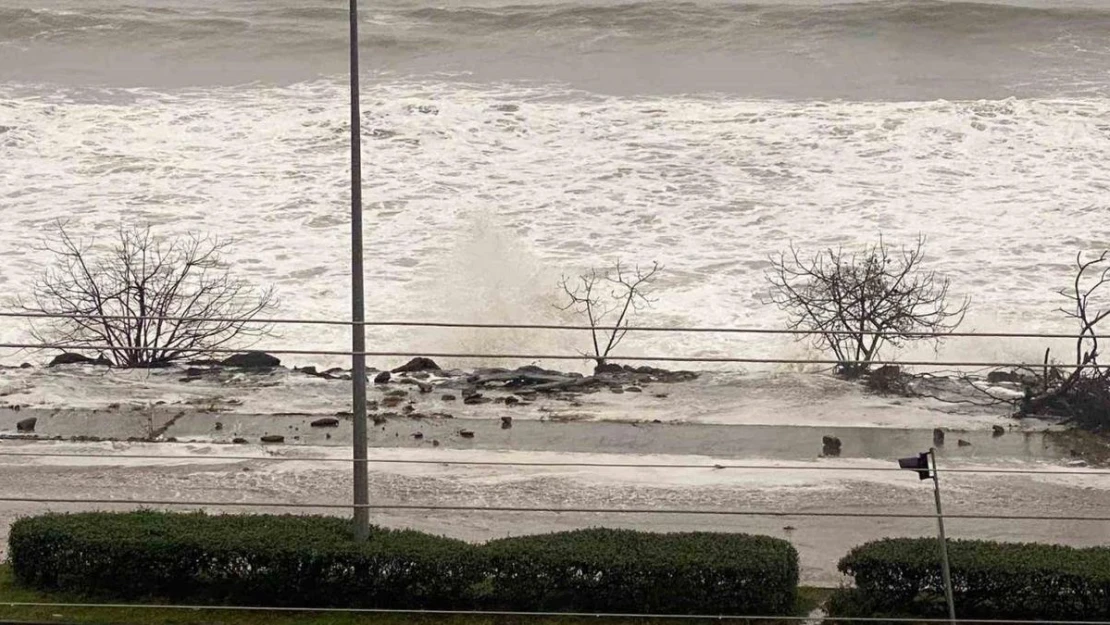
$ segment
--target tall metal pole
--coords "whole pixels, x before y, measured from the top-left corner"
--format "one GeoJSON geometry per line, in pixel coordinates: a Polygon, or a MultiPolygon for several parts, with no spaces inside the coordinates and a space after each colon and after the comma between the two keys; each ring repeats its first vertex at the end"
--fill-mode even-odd
{"type": "Polygon", "coordinates": [[[353,499],[354,533],[356,541],[365,541],[369,534],[369,491],[367,457],[367,408],[366,403],[367,387],[365,353],[365,330],[362,213],[361,180],[361,161],[358,12],[357,0],[350,0],[349,16],[350,22],[350,102],[351,124],[351,198],[352,324],[353,440],[353,499]]]}
{"type": "Polygon", "coordinates": [[[954,625],[956,621],[954,601],[954,595],[951,577],[947,545],[944,526],[938,474],[936,467],[936,461],[935,448],[930,448],[929,457],[932,465],[931,472],[934,483],[934,490],[938,524],[938,535],[942,569],[942,574],[950,622],[954,625]]]}

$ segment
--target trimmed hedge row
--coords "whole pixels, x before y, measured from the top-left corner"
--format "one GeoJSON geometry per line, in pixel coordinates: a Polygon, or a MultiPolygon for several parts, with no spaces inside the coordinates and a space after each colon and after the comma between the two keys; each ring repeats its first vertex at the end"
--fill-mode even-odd
{"type": "Polygon", "coordinates": [[[492,541],[484,549],[492,579],[492,595],[501,609],[524,610],[632,613],[643,612],[790,615],[796,602],[799,571],[797,551],[786,541],[767,537],[716,533],[653,534],[629,530],[593,529],[492,541]]]}
{"type": "MultiPolygon", "coordinates": [[[[1051,545],[955,540],[948,543],[955,603],[959,617],[980,618],[1050,619],[1060,620],[1103,619],[1110,617],[1110,548],[1082,549],[1051,545]]],[[[943,616],[946,612],[937,539],[885,539],[858,546],[839,562],[838,570],[855,578],[856,588],[839,592],[830,603],[830,614],[836,616],[943,616]]]]}
{"type": "Polygon", "coordinates": [[[349,521],[323,517],[176,514],[146,512],[53,514],[17,520],[12,526],[9,541],[9,556],[16,581],[35,588],[128,599],[158,598],[176,601],[279,606],[448,608],[457,606],[483,577],[478,555],[468,543],[416,532],[374,528],[371,539],[363,544],[354,543],[349,521]]]}
{"type": "Polygon", "coordinates": [[[418,532],[373,528],[368,543],[354,543],[349,522],[332,517],[180,514],[144,511],[128,513],[52,514],[18,520],[11,528],[9,557],[17,582],[34,588],[122,599],[160,599],[183,602],[274,606],[451,609],[494,608],[512,610],[655,612],[669,613],[790,614],[794,608],[798,577],[797,551],[786,541],[764,537],[717,533],[656,534],[626,530],[595,529],[499,540],[480,546],[418,532]]]}

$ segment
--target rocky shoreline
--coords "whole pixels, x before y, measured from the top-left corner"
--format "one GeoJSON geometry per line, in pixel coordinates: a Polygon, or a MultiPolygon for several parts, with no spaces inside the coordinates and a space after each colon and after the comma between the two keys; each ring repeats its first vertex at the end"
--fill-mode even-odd
{"type": "MultiPolygon", "coordinates": [[[[966,381],[939,377],[918,377],[884,368],[859,381],[811,373],[787,373],[769,376],[727,375],[608,364],[591,375],[563,372],[530,365],[516,368],[444,369],[428,358],[417,358],[387,371],[368,370],[368,416],[373,423],[370,445],[391,446],[514,448],[531,435],[589,444],[585,434],[571,436],[554,430],[525,434],[520,430],[540,424],[573,424],[591,435],[631,441],[621,428],[634,427],[668,434],[639,435],[642,453],[666,453],[668,436],[689,453],[698,453],[697,446],[685,446],[686,432],[677,426],[722,425],[716,436],[744,449],[743,434],[726,429],[735,426],[759,439],[758,428],[778,428],[781,437],[799,445],[802,458],[861,454],[861,440],[886,441],[892,449],[909,439],[928,448],[939,430],[949,433],[951,452],[963,455],[1015,453],[1028,457],[1029,451],[1010,449],[1008,433],[1037,436],[1053,428],[1052,421],[1014,420],[1003,406],[974,406],[961,398],[976,391],[966,381]],[[909,385],[917,396],[886,392],[874,382],[897,378],[900,388],[909,385]],[[891,429],[916,433],[912,439],[889,436],[891,429]]],[[[221,360],[196,360],[176,366],[153,369],[116,369],[94,359],[65,356],[44,367],[9,368],[0,372],[0,439],[88,442],[180,442],[266,445],[340,444],[351,439],[350,370],[303,366],[285,367],[276,356],[249,351],[221,360]]],[[[727,457],[730,451],[699,433],[695,438],[727,457]]],[[[1015,382],[992,375],[989,381],[1000,389],[1015,382]]],[[[1068,461],[1070,445],[1056,456],[1068,461]]]]}

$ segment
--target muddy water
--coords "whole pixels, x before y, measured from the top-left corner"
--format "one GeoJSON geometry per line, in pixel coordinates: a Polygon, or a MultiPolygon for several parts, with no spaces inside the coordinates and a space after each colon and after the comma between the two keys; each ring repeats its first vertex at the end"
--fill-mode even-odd
{"type": "MultiPolygon", "coordinates": [[[[813,459],[821,454],[823,436],[835,436],[842,441],[841,458],[890,459],[914,454],[933,446],[932,428],[829,427],[587,421],[569,422],[514,420],[509,428],[499,419],[392,418],[369,429],[369,444],[374,448],[428,448],[599,453],[639,455],[695,455],[734,459],[753,458],[784,460],[813,459]]],[[[113,439],[146,436],[151,426],[165,430],[163,437],[181,441],[228,442],[241,437],[254,445],[264,434],[282,434],[287,445],[347,445],[351,442],[351,422],[341,417],[337,428],[314,428],[309,424],[320,415],[279,416],[177,412],[171,425],[163,414],[152,421],[143,413],[94,413],[86,411],[27,411],[0,413],[0,434],[14,434],[16,420],[37,414],[39,421],[35,433],[44,437],[94,436],[113,439]]],[[[1035,431],[1019,429],[1015,426],[1001,435],[981,430],[947,430],[946,444],[937,449],[941,457],[956,460],[1011,459],[1033,461],[1051,461],[1069,457],[1070,446],[1044,427],[1035,431]]]]}

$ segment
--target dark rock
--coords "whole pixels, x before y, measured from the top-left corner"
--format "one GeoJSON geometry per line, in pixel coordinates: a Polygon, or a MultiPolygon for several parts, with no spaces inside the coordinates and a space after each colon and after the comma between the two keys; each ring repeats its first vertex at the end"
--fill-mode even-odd
{"type": "Polygon", "coordinates": [[[653,395],[656,398],[661,399],[665,399],[669,397],[669,394],[665,393],[657,393],[653,395]]]}
{"type": "Polygon", "coordinates": [[[222,422],[217,421],[214,425],[214,430],[218,431],[222,431],[224,426],[223,426],[222,422]]]}
{"type": "Polygon", "coordinates": [[[625,388],[625,392],[636,393],[642,393],[642,389],[640,387],[634,386],[630,386],[625,388]]]}
{"type": "Polygon", "coordinates": [[[968,441],[962,439],[958,439],[958,446],[961,447],[965,447],[970,446],[973,444],[968,441]]]}
{"type": "Polygon", "coordinates": [[[33,368],[33,365],[25,362],[20,365],[21,370],[22,369],[26,369],[33,368]]]}
{"type": "Polygon", "coordinates": [[[901,370],[899,366],[895,365],[883,365],[870,373],[871,376],[875,377],[892,378],[898,378],[901,374],[901,370]]]}
{"type": "Polygon", "coordinates": [[[241,437],[237,437],[232,439],[232,443],[237,445],[246,444],[248,443],[247,439],[241,437]]]}
{"type": "Polygon", "coordinates": [[[394,408],[405,402],[405,397],[394,396],[383,398],[381,403],[383,407],[390,408],[394,408]]]}
{"type": "Polygon", "coordinates": [[[993,384],[1002,383],[1017,383],[1021,382],[1021,377],[1017,372],[1007,371],[992,371],[988,373],[987,380],[988,382],[993,384]]]}
{"type": "Polygon", "coordinates": [[[311,427],[319,428],[326,427],[338,427],[339,423],[339,419],[332,417],[325,417],[314,420],[310,424],[311,427]]]}
{"type": "Polygon", "coordinates": [[[511,429],[512,427],[513,420],[511,416],[502,416],[501,419],[501,429],[511,429]]]}
{"type": "Polygon", "coordinates": [[[17,432],[29,433],[34,432],[37,424],[37,418],[31,417],[18,421],[16,425],[17,432]]]}
{"type": "Polygon", "coordinates": [[[98,361],[83,355],[69,352],[60,354],[52,359],[48,365],[50,367],[61,365],[86,364],[98,364],[98,361]]]}
{"type": "Polygon", "coordinates": [[[263,369],[272,368],[280,366],[281,362],[278,358],[263,352],[252,351],[240,354],[235,354],[227,358],[221,362],[222,366],[250,369],[263,369]]]}
{"type": "Polygon", "coordinates": [[[457,399],[455,395],[451,394],[445,394],[440,398],[444,401],[454,401],[457,399]]]}
{"type": "Polygon", "coordinates": [[[319,376],[321,375],[317,370],[315,366],[305,366],[307,367],[300,368],[299,371],[307,375],[315,376],[319,376]]]}
{"type": "Polygon", "coordinates": [[[581,377],[581,375],[562,372],[554,370],[545,369],[535,365],[527,365],[519,367],[514,371],[518,374],[545,376],[566,377],[581,377]]]}
{"type": "Polygon", "coordinates": [[[407,405],[402,409],[402,413],[406,415],[411,415],[414,411],[415,413],[415,408],[411,403],[407,405]]]}
{"type": "Polygon", "coordinates": [[[417,440],[421,440],[424,438],[424,434],[422,432],[418,431],[413,434],[412,437],[417,440]]]}
{"type": "Polygon", "coordinates": [[[473,431],[463,429],[459,431],[459,435],[463,438],[469,439],[474,438],[475,435],[473,431]]]}
{"type": "Polygon", "coordinates": [[[344,417],[352,417],[353,413],[349,411],[338,411],[334,414],[337,416],[344,417]]]}
{"type": "Polygon", "coordinates": [[[611,374],[618,374],[623,373],[627,370],[623,366],[611,363],[606,363],[595,366],[594,375],[611,374]]]}
{"type": "Polygon", "coordinates": [[[1006,430],[1000,425],[993,425],[992,428],[992,437],[1000,437],[1004,435],[1006,430]]]}
{"type": "Polygon", "coordinates": [[[610,387],[610,391],[615,394],[622,394],[625,392],[623,387],[617,386],[613,386],[615,387],[610,387]]]}
{"type": "Polygon", "coordinates": [[[671,383],[691,381],[698,378],[698,374],[690,371],[673,371],[647,366],[643,366],[635,368],[625,366],[623,371],[652,380],[667,383],[671,383]]]}
{"type": "Polygon", "coordinates": [[[433,440],[432,443],[433,447],[438,447],[440,446],[440,442],[437,440],[433,440]]]}
{"type": "Polygon", "coordinates": [[[933,442],[935,446],[943,446],[945,439],[945,432],[939,428],[935,428],[933,431],[933,442]]]}
{"type": "Polygon", "coordinates": [[[408,396],[408,392],[402,389],[396,389],[387,392],[383,395],[388,398],[403,398],[408,396]]]}
{"type": "Polygon", "coordinates": [[[425,394],[430,393],[434,390],[433,385],[428,383],[422,382],[417,382],[417,385],[420,392],[425,394]]]}
{"type": "MultiPolygon", "coordinates": [[[[910,378],[904,375],[899,367],[895,365],[884,365],[865,374],[865,385],[872,391],[881,394],[892,394],[903,395],[909,392],[908,386],[910,378]]],[[[853,378],[858,376],[848,375],[853,378]]]]}
{"type": "Polygon", "coordinates": [[[373,382],[376,384],[385,384],[389,383],[392,377],[391,373],[387,371],[383,371],[374,377],[373,382]]]}
{"type": "Polygon", "coordinates": [[[434,361],[429,358],[421,357],[415,357],[403,366],[393,369],[391,373],[408,373],[430,371],[440,371],[441,369],[434,361]]]}
{"type": "Polygon", "coordinates": [[[838,437],[825,435],[822,440],[822,455],[832,457],[839,457],[841,453],[842,442],[838,437]]]}
{"type": "Polygon", "coordinates": [[[188,378],[193,378],[202,376],[206,371],[205,369],[191,367],[186,369],[185,374],[188,378]]]}
{"type": "Polygon", "coordinates": [[[374,414],[370,416],[374,425],[381,425],[385,424],[390,416],[397,417],[401,416],[396,413],[384,413],[380,414],[374,414]]]}
{"type": "Polygon", "coordinates": [[[280,435],[265,435],[260,438],[261,442],[271,444],[284,443],[284,436],[280,435]]]}
{"type": "Polygon", "coordinates": [[[514,396],[509,396],[503,399],[506,406],[513,406],[519,404],[521,400],[514,396]]]}
{"type": "Polygon", "coordinates": [[[218,367],[222,365],[222,361],[211,359],[199,359],[187,361],[185,364],[190,366],[197,367],[218,367]]]}
{"type": "Polygon", "coordinates": [[[467,405],[476,405],[490,403],[492,400],[489,398],[483,397],[480,393],[476,393],[466,397],[463,403],[467,405]]]}

